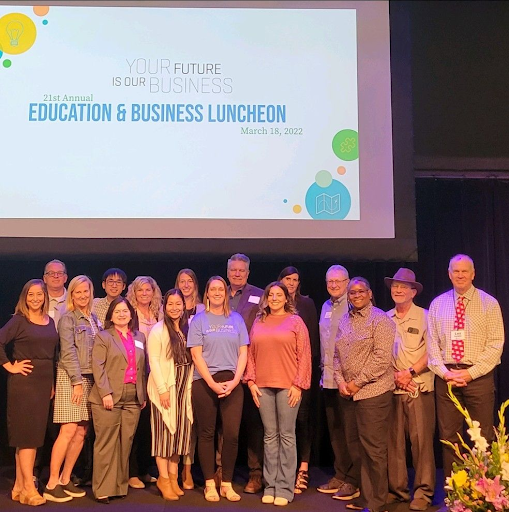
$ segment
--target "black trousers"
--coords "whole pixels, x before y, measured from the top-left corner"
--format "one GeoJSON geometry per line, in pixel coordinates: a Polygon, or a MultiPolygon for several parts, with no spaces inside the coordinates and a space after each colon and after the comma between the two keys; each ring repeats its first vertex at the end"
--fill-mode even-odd
{"type": "MultiPolygon", "coordinates": [[[[495,395],[494,372],[493,371],[468,383],[466,387],[455,387],[451,389],[463,406],[467,408],[472,419],[480,422],[481,432],[490,444],[494,438],[493,424],[495,395]]],[[[435,382],[435,395],[437,407],[437,416],[440,439],[448,440],[453,443],[458,442],[457,432],[462,433],[465,426],[464,417],[456,408],[451,400],[447,395],[448,389],[447,384],[443,379],[436,377],[435,382]]],[[[457,459],[452,449],[443,444],[443,461],[444,477],[450,476],[452,469],[452,463],[457,459]]]]}
{"type": "MultiPolygon", "coordinates": [[[[222,425],[223,441],[221,456],[223,481],[228,482],[232,481],[235,464],[237,458],[239,431],[242,414],[242,407],[244,399],[244,393],[240,383],[229,396],[219,399],[202,378],[193,382],[192,389],[192,397],[197,420],[198,452],[203,475],[206,480],[213,479],[215,471],[215,448],[214,443],[216,431],[217,413],[220,413],[222,425]]],[[[217,373],[213,377],[216,382],[221,382],[232,380],[234,376],[232,371],[222,371],[217,373]]]]}
{"type": "Polygon", "coordinates": [[[361,496],[360,501],[362,505],[376,512],[384,510],[388,491],[388,457],[387,453],[388,443],[388,431],[390,415],[392,407],[392,390],[375,397],[356,401],[346,399],[345,414],[345,431],[348,447],[353,463],[354,473],[356,481],[360,481],[361,496]]]}
{"type": "Polygon", "coordinates": [[[323,389],[323,395],[329,434],[331,444],[334,456],[334,461],[335,477],[340,480],[347,482],[357,487],[359,483],[355,478],[353,471],[353,465],[346,441],[345,430],[345,409],[348,405],[348,400],[341,397],[337,389],[323,389]]]}

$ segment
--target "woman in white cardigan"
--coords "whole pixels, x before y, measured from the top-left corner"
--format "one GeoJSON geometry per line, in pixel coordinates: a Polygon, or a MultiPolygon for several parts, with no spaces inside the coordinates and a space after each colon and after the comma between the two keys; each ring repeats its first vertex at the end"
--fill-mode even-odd
{"type": "Polygon", "coordinates": [[[185,301],[181,291],[175,288],[167,292],[163,300],[164,318],[153,327],[150,333],[147,346],[151,371],[148,380],[148,392],[151,402],[152,452],[155,458],[159,473],[157,485],[165,500],[178,500],[183,493],[177,482],[179,456],[189,454],[193,417],[191,399],[191,388],[193,371],[191,357],[186,347],[186,339],[188,324],[184,316],[185,301]]]}

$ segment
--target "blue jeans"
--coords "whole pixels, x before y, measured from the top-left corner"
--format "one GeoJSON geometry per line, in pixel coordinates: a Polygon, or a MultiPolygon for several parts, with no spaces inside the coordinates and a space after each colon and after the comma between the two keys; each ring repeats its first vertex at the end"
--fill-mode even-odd
{"type": "Polygon", "coordinates": [[[260,388],[261,393],[260,400],[260,414],[264,428],[264,463],[263,474],[265,481],[264,495],[285,498],[290,502],[293,500],[295,479],[297,463],[297,455],[295,429],[300,402],[293,408],[288,405],[288,389],[274,388],[260,388]]]}

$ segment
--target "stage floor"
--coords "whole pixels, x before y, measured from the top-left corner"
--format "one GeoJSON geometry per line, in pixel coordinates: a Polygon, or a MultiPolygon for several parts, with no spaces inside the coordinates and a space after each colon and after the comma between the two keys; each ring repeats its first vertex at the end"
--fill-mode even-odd
{"type": "MultiPolygon", "coordinates": [[[[165,502],[161,497],[155,485],[149,485],[144,489],[130,489],[128,495],[125,499],[111,501],[107,507],[95,502],[90,487],[85,487],[88,496],[82,498],[78,498],[66,503],[55,503],[47,502],[41,510],[60,512],[68,508],[73,511],[88,510],[93,508],[102,510],[106,509],[110,512],[118,511],[127,512],[161,512],[164,508],[176,512],[184,512],[199,511],[206,509],[227,510],[231,512],[237,512],[249,510],[267,512],[270,506],[261,504],[262,494],[252,495],[241,492],[247,477],[247,468],[241,468],[236,469],[234,480],[234,488],[241,494],[242,498],[240,502],[232,503],[223,498],[217,503],[206,502],[203,497],[203,481],[197,473],[195,481],[197,487],[191,491],[186,491],[184,496],[177,502],[165,502]]],[[[310,471],[310,486],[308,490],[295,498],[285,509],[295,511],[324,511],[344,512],[346,503],[332,499],[330,495],[317,492],[316,487],[329,479],[333,468],[321,468],[313,467],[310,471]]],[[[0,472],[0,509],[4,512],[18,511],[24,506],[10,500],[10,490],[13,483],[14,467],[3,467],[0,472]]],[[[437,486],[434,503],[428,510],[434,512],[443,507],[443,501],[444,493],[440,486],[442,481],[442,470],[437,470],[437,486]]],[[[408,504],[398,504],[387,507],[390,512],[407,512],[409,508],[408,504]]]]}

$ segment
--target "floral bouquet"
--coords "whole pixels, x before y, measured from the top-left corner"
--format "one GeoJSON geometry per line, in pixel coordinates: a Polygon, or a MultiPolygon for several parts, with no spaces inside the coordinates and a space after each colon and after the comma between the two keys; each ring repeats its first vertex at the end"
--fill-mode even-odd
{"type": "Polygon", "coordinates": [[[476,512],[509,510],[509,444],[505,424],[505,411],[509,404],[509,400],[505,401],[501,406],[498,413],[499,425],[495,429],[496,440],[492,442],[491,448],[486,439],[482,436],[479,422],[471,419],[468,410],[461,405],[449,386],[449,396],[457,408],[463,415],[469,428],[467,431],[474,446],[470,448],[458,432],[459,444],[442,440],[441,442],[451,447],[461,462],[454,462],[451,476],[446,479],[446,487],[447,495],[445,502],[451,512],[476,512]],[[460,445],[464,450],[463,454],[460,445]]]}

